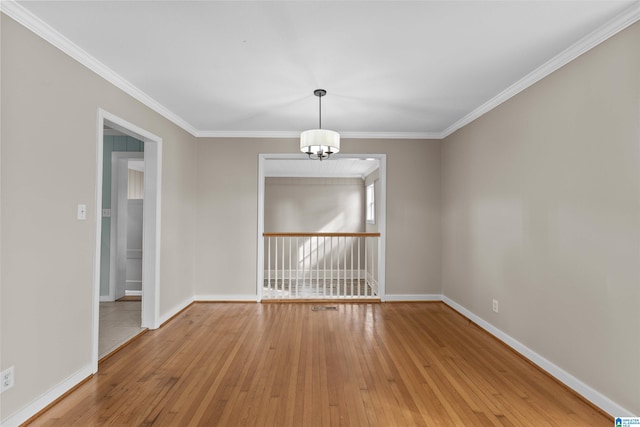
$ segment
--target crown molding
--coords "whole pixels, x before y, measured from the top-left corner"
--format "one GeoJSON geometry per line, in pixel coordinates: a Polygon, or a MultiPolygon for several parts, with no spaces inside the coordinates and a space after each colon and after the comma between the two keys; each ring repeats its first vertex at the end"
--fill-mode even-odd
{"type": "MultiPolygon", "coordinates": [[[[296,131],[197,131],[194,135],[197,137],[223,138],[300,138],[300,132],[296,131]]],[[[341,139],[443,139],[442,133],[437,132],[339,132],[341,139]]]]}
{"type": "MultiPolygon", "coordinates": [[[[113,71],[39,18],[13,0],[0,0],[0,11],[13,19],[109,82],[192,135],[196,137],[225,138],[299,138],[299,132],[293,131],[207,131],[199,130],[113,71]]],[[[640,1],[635,4],[613,19],[577,42],[495,96],[442,131],[438,132],[341,132],[342,139],[443,139],[490,111],[591,49],[629,26],[640,20],[640,1]]]]}
{"type": "Polygon", "coordinates": [[[440,132],[340,132],[341,138],[344,139],[442,139],[444,135],[440,132]]]}
{"type": "Polygon", "coordinates": [[[604,41],[638,21],[640,17],[640,1],[635,4],[599,28],[584,37],[548,61],[489,100],[442,131],[442,138],[444,138],[495,108],[575,59],[604,41]]]}
{"type": "Polygon", "coordinates": [[[129,82],[67,38],[19,4],[14,0],[1,0],[0,5],[0,11],[13,19],[37,35],[74,59],[115,86],[186,131],[195,136],[197,130],[183,119],[129,82]]]}
{"type": "Polygon", "coordinates": [[[196,137],[211,138],[272,138],[276,139],[295,138],[300,138],[300,132],[294,131],[197,131],[195,134],[196,137]]]}

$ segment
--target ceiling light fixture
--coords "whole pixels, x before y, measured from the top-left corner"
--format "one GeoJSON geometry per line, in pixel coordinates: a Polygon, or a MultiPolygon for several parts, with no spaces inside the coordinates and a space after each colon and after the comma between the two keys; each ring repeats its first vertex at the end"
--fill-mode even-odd
{"type": "Polygon", "coordinates": [[[319,98],[319,125],[318,129],[307,130],[301,133],[300,142],[300,151],[308,155],[310,159],[322,161],[329,158],[331,154],[340,152],[340,137],[339,133],[331,130],[322,129],[321,114],[322,113],[321,102],[322,97],[326,95],[326,90],[322,89],[316,89],[313,94],[319,98]]]}

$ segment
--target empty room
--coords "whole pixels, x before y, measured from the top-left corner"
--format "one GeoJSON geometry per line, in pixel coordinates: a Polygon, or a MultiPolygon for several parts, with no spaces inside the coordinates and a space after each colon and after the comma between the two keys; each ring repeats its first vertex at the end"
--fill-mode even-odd
{"type": "Polygon", "coordinates": [[[0,1],[0,324],[0,425],[308,426],[501,425],[561,426],[640,425],[640,166],[640,0],[463,1],[5,1],[0,1]]]}

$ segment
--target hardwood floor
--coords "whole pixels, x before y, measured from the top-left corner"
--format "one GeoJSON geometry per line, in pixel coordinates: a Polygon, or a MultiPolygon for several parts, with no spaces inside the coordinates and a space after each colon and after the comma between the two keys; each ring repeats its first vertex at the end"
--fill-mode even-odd
{"type": "Polygon", "coordinates": [[[218,426],[409,426],[413,425],[476,426],[611,426],[612,421],[443,303],[336,304],[337,310],[311,310],[316,304],[196,303],[159,330],[148,332],[100,365],[99,373],[34,421],[31,425],[56,426],[89,425],[218,426]]]}

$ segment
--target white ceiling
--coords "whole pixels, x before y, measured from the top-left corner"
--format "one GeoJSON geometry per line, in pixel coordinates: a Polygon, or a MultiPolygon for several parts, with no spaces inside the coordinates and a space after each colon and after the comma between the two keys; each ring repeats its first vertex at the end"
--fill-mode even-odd
{"type": "Polygon", "coordinates": [[[3,1],[2,10],[46,37],[81,61],[197,136],[295,136],[302,130],[317,127],[318,105],[312,90],[323,87],[328,93],[323,99],[323,127],[341,132],[344,137],[444,137],[532,83],[616,31],[639,18],[640,1],[589,0],[537,1],[72,1],[3,1]]]}

